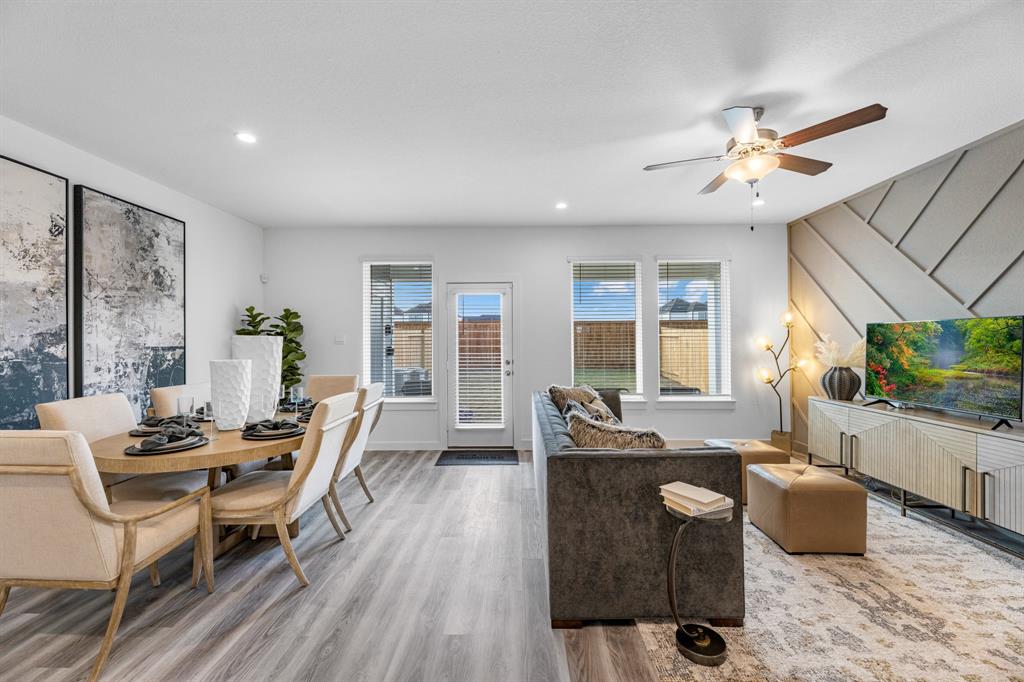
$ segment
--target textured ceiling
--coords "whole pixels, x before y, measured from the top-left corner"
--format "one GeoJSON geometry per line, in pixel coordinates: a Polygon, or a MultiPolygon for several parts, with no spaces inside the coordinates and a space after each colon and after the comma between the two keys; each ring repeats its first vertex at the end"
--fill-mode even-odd
{"type": "Polygon", "coordinates": [[[728,135],[718,110],[730,105],[765,105],[764,124],[785,133],[877,101],[891,108],[887,120],[800,147],[799,154],[835,162],[831,171],[814,178],[778,171],[761,183],[767,206],[758,210],[758,222],[786,222],[1024,118],[1024,3],[1015,1],[747,2],[31,2],[0,1],[0,113],[266,227],[405,224],[448,225],[666,224],[743,222],[749,217],[748,189],[732,181],[711,197],[695,194],[724,164],[643,173],[642,165],[721,152],[728,135]],[[261,138],[256,146],[242,146],[231,135],[248,128],[261,138]],[[568,211],[553,210],[559,200],[569,202],[568,211]]]}

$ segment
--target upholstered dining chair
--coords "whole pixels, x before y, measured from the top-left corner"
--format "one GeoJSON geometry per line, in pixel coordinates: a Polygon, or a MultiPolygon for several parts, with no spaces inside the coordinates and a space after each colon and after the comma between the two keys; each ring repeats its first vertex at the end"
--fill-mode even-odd
{"type": "Polygon", "coordinates": [[[359,383],[359,375],[311,375],[308,379],[306,393],[312,401],[317,402],[327,397],[358,391],[359,383]]]}
{"type": "Polygon", "coordinates": [[[108,503],[89,447],[82,433],[67,431],[0,431],[0,615],[13,587],[117,590],[108,624],[89,679],[96,681],[107,658],[124,610],[133,574],[194,537],[192,587],[197,586],[200,575],[205,572],[208,592],[214,589],[209,489],[204,487],[173,501],[131,501],[108,503]]]}
{"type": "Polygon", "coordinates": [[[336,485],[349,473],[354,473],[370,503],[375,501],[368,487],[360,463],[370,435],[376,425],[382,410],[384,383],[374,383],[360,390],[357,402],[358,421],[351,438],[345,441],[332,480],[329,492],[330,497],[347,531],[351,531],[352,527],[342,507],[336,485]]]}
{"type": "Polygon", "coordinates": [[[343,442],[356,425],[358,414],[354,409],[358,395],[354,392],[322,399],[314,408],[293,470],[261,470],[247,473],[217,489],[211,499],[213,525],[274,525],[284,553],[300,584],[304,587],[310,584],[297,559],[288,534],[287,525],[297,519],[319,500],[339,537],[344,540],[344,534],[333,512],[328,495],[343,442]]]}
{"type": "Polygon", "coordinates": [[[164,418],[178,415],[177,398],[185,396],[190,396],[194,398],[195,407],[203,406],[211,397],[211,386],[209,382],[197,382],[195,383],[153,388],[150,391],[150,398],[155,416],[164,418]]]}
{"type": "MultiPolygon", "coordinates": [[[[35,405],[42,430],[76,431],[82,434],[89,444],[110,436],[128,432],[136,427],[135,414],[125,394],[118,393],[92,396],[35,405]]],[[[158,474],[140,476],[116,474],[99,474],[108,502],[120,502],[132,500],[150,501],[154,500],[165,501],[175,500],[192,491],[207,487],[209,474],[204,470],[187,472],[158,474]]],[[[151,582],[155,586],[160,585],[160,574],[155,560],[150,567],[151,582]]]]}
{"type": "MultiPolygon", "coordinates": [[[[79,431],[83,436],[88,444],[118,434],[127,432],[136,427],[136,420],[133,409],[124,394],[119,393],[85,397],[38,404],[35,408],[41,429],[79,431]]],[[[134,477],[134,474],[113,474],[101,473],[100,478],[108,492],[111,486],[134,477]]]]}

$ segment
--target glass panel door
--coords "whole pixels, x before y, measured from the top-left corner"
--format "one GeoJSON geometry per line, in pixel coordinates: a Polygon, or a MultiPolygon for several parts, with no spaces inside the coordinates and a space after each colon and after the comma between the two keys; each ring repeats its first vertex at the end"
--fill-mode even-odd
{"type": "Polygon", "coordinates": [[[448,300],[449,331],[448,336],[448,445],[456,447],[510,447],[512,443],[511,393],[513,370],[511,353],[510,284],[450,284],[448,300]]]}

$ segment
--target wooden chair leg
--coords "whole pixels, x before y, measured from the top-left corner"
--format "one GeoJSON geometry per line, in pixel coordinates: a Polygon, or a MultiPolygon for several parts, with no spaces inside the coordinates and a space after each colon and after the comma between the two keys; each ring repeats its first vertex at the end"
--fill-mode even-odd
{"type": "Polygon", "coordinates": [[[200,511],[199,528],[197,541],[201,549],[201,556],[208,593],[214,593],[214,571],[213,562],[214,554],[213,541],[212,508],[209,495],[200,498],[200,511]]]}
{"type": "Polygon", "coordinates": [[[193,538],[193,551],[192,574],[190,585],[190,589],[195,589],[198,585],[202,571],[202,555],[203,551],[201,537],[198,535],[193,538]]]}
{"type": "Polygon", "coordinates": [[[326,495],[321,498],[326,514],[335,530],[341,540],[345,540],[345,535],[338,521],[335,517],[329,497],[326,495]]]}
{"type": "Polygon", "coordinates": [[[157,587],[161,585],[161,579],[157,562],[155,560],[149,567],[149,575],[152,586],[157,587]]]}
{"type": "Polygon", "coordinates": [[[357,465],[354,469],[354,472],[366,496],[371,503],[375,501],[366,483],[364,474],[361,468],[361,465],[357,465]]]}
{"type": "Polygon", "coordinates": [[[119,626],[127,600],[132,578],[137,529],[135,523],[126,523],[124,527],[124,540],[122,550],[122,556],[113,607],[106,631],[101,646],[90,675],[89,682],[96,682],[110,652],[115,634],[119,626]]]}
{"type": "Polygon", "coordinates": [[[290,541],[286,522],[285,521],[283,509],[279,508],[274,513],[275,526],[284,552],[288,561],[296,575],[298,580],[302,587],[307,587],[309,582],[301,568],[290,541]]]}
{"type": "Polygon", "coordinates": [[[258,524],[250,524],[250,539],[255,542],[258,538],[261,526],[258,524]]]}
{"type": "Polygon", "coordinates": [[[336,510],[347,531],[351,532],[352,528],[342,508],[338,494],[334,484],[329,485],[329,495],[334,504],[336,510]]]}
{"type": "Polygon", "coordinates": [[[9,596],[11,588],[9,585],[4,585],[6,586],[0,587],[0,614],[2,614],[9,596]]]}

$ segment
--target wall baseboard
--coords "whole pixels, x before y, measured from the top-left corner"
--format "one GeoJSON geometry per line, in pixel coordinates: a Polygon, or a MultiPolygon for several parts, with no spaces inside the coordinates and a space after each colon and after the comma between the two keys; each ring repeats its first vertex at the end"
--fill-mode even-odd
{"type": "Polygon", "coordinates": [[[380,451],[441,451],[445,447],[438,441],[382,441],[378,442],[372,442],[367,445],[367,450],[380,451]]]}

